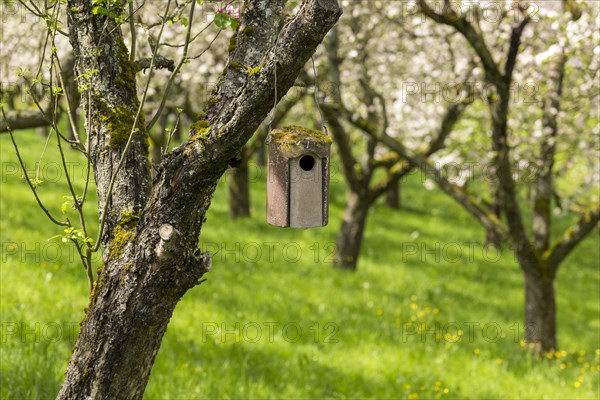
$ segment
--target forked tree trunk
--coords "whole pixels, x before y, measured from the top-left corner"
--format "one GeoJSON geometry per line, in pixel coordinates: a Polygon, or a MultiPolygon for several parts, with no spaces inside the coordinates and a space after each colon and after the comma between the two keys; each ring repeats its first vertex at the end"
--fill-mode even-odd
{"type": "Polygon", "coordinates": [[[556,332],[556,311],[555,294],[553,282],[554,280],[551,274],[540,272],[537,268],[536,271],[524,272],[525,286],[525,341],[529,344],[534,344],[533,350],[537,353],[543,353],[557,349],[556,332]]]}
{"type": "Polygon", "coordinates": [[[370,204],[366,199],[362,199],[355,193],[349,191],[348,199],[341,227],[338,233],[336,247],[336,267],[353,271],[357,269],[357,263],[360,252],[370,204]]]}
{"type": "Polygon", "coordinates": [[[388,208],[395,210],[399,210],[401,202],[400,197],[401,199],[400,190],[400,180],[395,180],[397,181],[392,182],[389,187],[386,191],[385,196],[385,203],[388,208]]]}
{"type": "Polygon", "coordinates": [[[91,139],[89,153],[93,163],[100,209],[106,205],[105,228],[101,237],[103,248],[103,266],[98,274],[58,399],[141,399],[163,336],[176,304],[188,290],[198,284],[201,278],[211,267],[210,255],[197,252],[200,232],[216,186],[228,166],[267,115],[272,105],[287,93],[325,35],[342,13],[336,0],[305,0],[294,18],[281,27],[284,1],[250,0],[245,2],[240,28],[253,27],[249,34],[239,35],[218,89],[218,102],[203,116],[210,127],[201,135],[192,127],[191,138],[164,157],[153,180],[150,176],[144,125],[138,124],[139,130],[132,133],[133,121],[140,103],[136,96],[135,70],[131,64],[120,28],[112,17],[93,12],[91,2],[84,0],[69,0],[67,5],[70,39],[76,59],[77,73],[98,70],[89,79],[90,96],[82,96],[83,108],[92,110],[87,115],[86,127],[91,139]],[[244,65],[262,66],[255,75],[229,65],[234,61],[244,65]],[[123,168],[116,171],[129,140],[131,145],[123,160],[123,168]],[[274,84],[278,89],[275,99],[274,84]]]}
{"type": "Polygon", "coordinates": [[[230,216],[234,219],[250,217],[250,193],[248,160],[244,160],[237,168],[233,168],[228,178],[229,180],[229,204],[230,216]]]}

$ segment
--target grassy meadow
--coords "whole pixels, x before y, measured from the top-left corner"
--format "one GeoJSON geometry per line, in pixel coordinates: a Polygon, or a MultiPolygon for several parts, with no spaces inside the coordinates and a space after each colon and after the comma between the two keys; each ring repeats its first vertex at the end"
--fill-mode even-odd
{"type": "MultiPolygon", "coordinates": [[[[157,357],[146,392],[146,399],[239,398],[308,399],[335,398],[474,399],[595,399],[600,397],[600,248],[597,230],[562,264],[556,283],[559,351],[542,359],[530,357],[523,344],[523,291],[521,274],[508,247],[499,252],[482,247],[483,229],[440,191],[425,189],[421,173],[413,173],[402,185],[402,211],[392,211],[377,203],[370,214],[358,272],[348,273],[332,269],[332,254],[343,211],[345,194],[343,176],[333,167],[329,226],[320,229],[294,230],[271,227],[265,223],[266,175],[259,168],[252,168],[252,219],[232,222],[228,214],[226,181],[219,185],[202,232],[202,248],[213,252],[213,270],[205,276],[208,280],[188,293],[177,307],[157,357]]],[[[72,248],[51,237],[62,233],[39,210],[18,168],[17,159],[8,135],[0,135],[1,178],[0,215],[1,266],[0,271],[0,398],[5,399],[52,399],[58,392],[88,297],[86,276],[72,248]]],[[[45,139],[31,130],[16,134],[28,170],[34,173],[38,162],[41,180],[40,197],[57,216],[68,192],[53,137],[40,163],[45,139]]],[[[67,152],[78,190],[82,190],[85,162],[80,153],[67,152]]],[[[90,225],[97,225],[93,189],[87,205],[90,225]]],[[[571,219],[559,216],[554,229],[563,229],[571,219]]]]}

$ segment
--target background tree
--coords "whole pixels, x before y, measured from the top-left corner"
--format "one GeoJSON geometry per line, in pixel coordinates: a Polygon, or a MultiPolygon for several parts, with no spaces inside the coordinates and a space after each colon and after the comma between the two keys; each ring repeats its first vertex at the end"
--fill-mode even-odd
{"type": "MultiPolygon", "coordinates": [[[[336,243],[336,263],[340,268],[356,270],[370,207],[382,196],[391,192],[397,196],[399,181],[413,170],[414,165],[401,157],[394,151],[387,151],[377,144],[376,136],[390,134],[390,127],[401,124],[396,115],[390,115],[391,104],[400,100],[394,95],[403,88],[396,71],[414,61],[409,58],[401,59],[396,51],[408,51],[402,47],[403,40],[410,40],[402,31],[391,29],[396,23],[372,18],[373,13],[386,17],[396,5],[382,6],[371,2],[360,5],[331,32],[327,44],[327,66],[333,90],[321,105],[331,130],[341,162],[341,168],[347,183],[346,207],[336,243]],[[341,49],[340,38],[348,44],[341,49]],[[360,143],[365,137],[367,143],[360,143]]],[[[472,97],[465,97],[466,101],[447,103],[442,108],[440,126],[433,126],[419,138],[420,142],[429,141],[428,146],[422,145],[421,155],[429,157],[444,147],[445,141],[468,104],[472,101],[472,97]]],[[[455,62],[450,58],[447,63],[453,68],[446,73],[456,79],[454,72],[455,62]]],[[[466,68],[460,80],[467,80],[470,75],[470,69],[466,68]]],[[[412,49],[421,47],[422,43],[408,45],[412,49]]],[[[402,82],[410,80],[407,74],[402,82]]]]}
{"type": "MultiPolygon", "coordinates": [[[[422,0],[418,3],[424,14],[433,21],[449,26],[461,34],[479,58],[487,84],[493,89],[488,98],[489,117],[491,122],[491,163],[500,199],[500,209],[506,220],[500,220],[488,205],[469,194],[462,188],[446,179],[439,169],[421,156],[412,152],[405,146],[388,136],[379,136],[380,140],[396,152],[414,163],[488,229],[495,230],[498,236],[510,241],[523,274],[525,283],[525,339],[539,352],[556,349],[556,311],[554,281],[559,266],[583,239],[597,226],[600,216],[597,196],[590,193],[581,197],[581,201],[585,204],[576,221],[552,243],[551,238],[551,207],[556,189],[554,178],[556,174],[556,149],[562,139],[560,130],[567,125],[560,124],[559,113],[563,96],[566,61],[571,51],[567,41],[555,36],[551,40],[558,41],[560,49],[547,72],[548,83],[545,93],[547,99],[542,102],[540,121],[544,133],[536,140],[537,151],[514,151],[509,127],[511,88],[522,36],[531,19],[522,5],[516,4],[516,11],[520,17],[512,26],[509,32],[508,49],[501,57],[495,56],[491,47],[486,44],[477,7],[473,8],[475,19],[455,13],[447,2],[442,12],[436,12],[427,1],[422,0]],[[513,160],[516,154],[523,157],[530,156],[529,163],[536,166],[535,178],[528,209],[531,213],[531,241],[522,210],[525,206],[518,190],[513,160]]],[[[555,20],[556,24],[563,24],[568,28],[571,24],[588,23],[596,16],[592,13],[580,22],[581,12],[570,12],[555,20]]],[[[540,34],[547,26],[538,22],[534,28],[540,34]]],[[[564,1],[564,8],[575,7],[577,3],[564,1]]]]}

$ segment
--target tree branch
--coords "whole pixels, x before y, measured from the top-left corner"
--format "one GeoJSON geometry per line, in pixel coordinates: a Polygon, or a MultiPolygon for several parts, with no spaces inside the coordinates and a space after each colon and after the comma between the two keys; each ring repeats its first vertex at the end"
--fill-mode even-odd
{"type": "Polygon", "coordinates": [[[546,257],[550,260],[550,264],[556,271],[560,264],[575,248],[597,225],[600,220],[600,206],[596,203],[584,213],[576,223],[567,229],[551,249],[550,254],[546,257]]]}
{"type": "Polygon", "coordinates": [[[469,43],[479,57],[484,68],[487,80],[492,83],[496,84],[502,81],[502,75],[488,47],[482,34],[476,30],[470,22],[463,16],[458,16],[452,13],[450,7],[446,7],[444,14],[438,14],[428,5],[426,0],[418,0],[421,11],[429,18],[437,22],[453,27],[462,34],[469,43]]]}
{"type": "Polygon", "coordinates": [[[517,60],[517,56],[519,52],[519,48],[521,43],[521,37],[524,29],[531,20],[529,16],[526,16],[522,21],[514,26],[511,33],[510,44],[509,51],[508,52],[504,70],[504,77],[507,86],[510,86],[512,80],[513,72],[517,60]]]}
{"type": "Polygon", "coordinates": [[[48,126],[53,123],[45,117],[52,112],[52,104],[50,103],[46,112],[46,115],[37,109],[17,110],[10,110],[6,112],[6,119],[0,120],[0,133],[9,133],[9,125],[11,130],[27,129],[48,126]]]}
{"type": "Polygon", "coordinates": [[[182,204],[193,203],[193,199],[212,191],[219,177],[224,173],[230,160],[236,156],[269,112],[275,100],[274,86],[277,86],[277,100],[281,99],[292,86],[303,67],[325,35],[342,13],[336,0],[308,0],[303,3],[297,15],[283,27],[276,41],[268,35],[276,36],[277,32],[273,28],[273,21],[265,24],[264,19],[281,9],[282,4],[263,0],[255,0],[248,3],[240,30],[246,24],[251,24],[254,28],[252,35],[238,34],[235,55],[231,54],[223,76],[216,91],[220,98],[206,112],[204,125],[210,124],[203,132],[198,132],[197,128],[192,127],[190,140],[174,150],[162,163],[155,181],[152,199],[148,207],[172,218],[171,224],[187,231],[183,237],[195,244],[208,203],[197,204],[195,210],[182,215],[182,204]],[[239,59],[253,67],[259,67],[255,73],[233,70],[232,59],[239,59]],[[275,46],[261,55],[254,46],[263,46],[275,42],[275,46]],[[190,215],[196,216],[190,222],[190,215]],[[277,77],[275,82],[275,68],[277,77]]]}

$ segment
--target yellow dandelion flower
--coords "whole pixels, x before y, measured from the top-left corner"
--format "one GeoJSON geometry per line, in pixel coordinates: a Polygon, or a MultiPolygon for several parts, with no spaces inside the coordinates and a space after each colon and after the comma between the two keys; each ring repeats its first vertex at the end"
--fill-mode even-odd
{"type": "Polygon", "coordinates": [[[413,295],[410,296],[410,300],[413,302],[415,302],[417,300],[417,296],[413,294],[413,295]]]}
{"type": "Polygon", "coordinates": [[[445,394],[449,393],[449,389],[448,388],[444,388],[443,393],[445,394]]]}
{"type": "Polygon", "coordinates": [[[561,363],[559,367],[560,367],[560,369],[564,370],[566,368],[566,364],[565,363],[561,363]]]}
{"type": "Polygon", "coordinates": [[[473,353],[476,355],[480,355],[481,352],[480,349],[476,348],[477,349],[474,349],[473,353]]]}
{"type": "Polygon", "coordinates": [[[575,383],[574,381],[574,386],[575,388],[579,388],[581,385],[581,383],[577,381],[575,383]]]}

